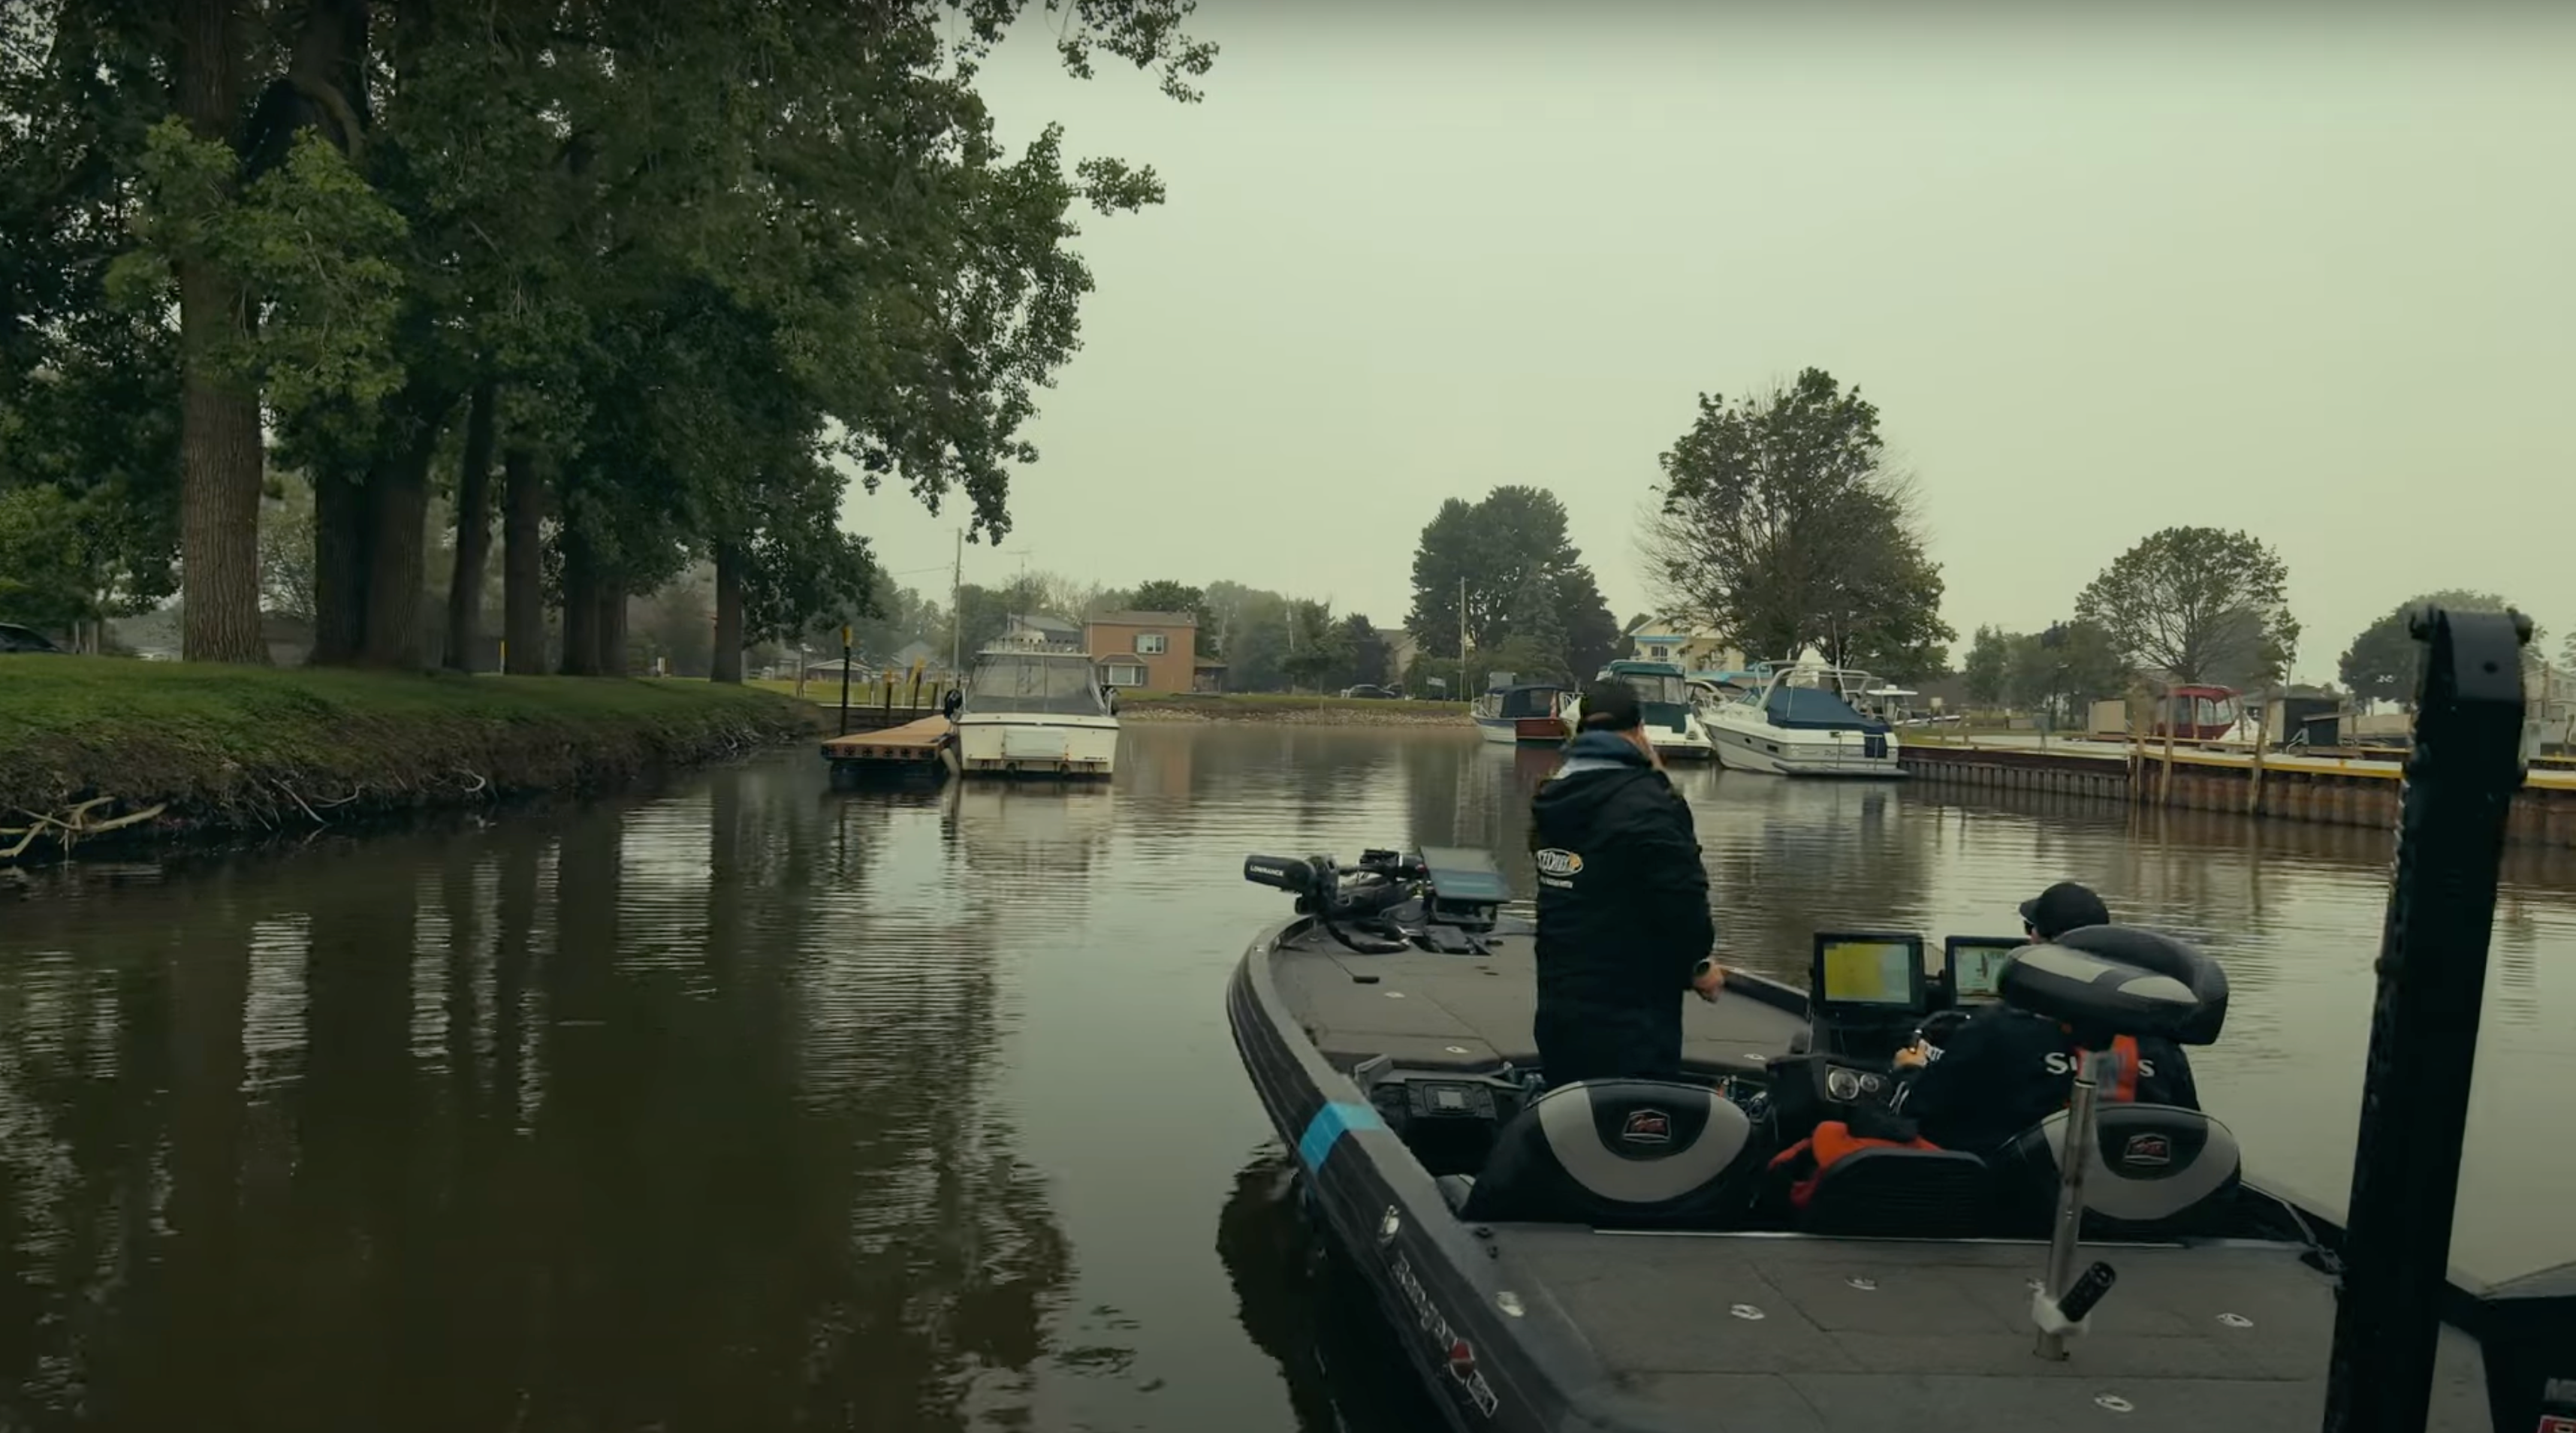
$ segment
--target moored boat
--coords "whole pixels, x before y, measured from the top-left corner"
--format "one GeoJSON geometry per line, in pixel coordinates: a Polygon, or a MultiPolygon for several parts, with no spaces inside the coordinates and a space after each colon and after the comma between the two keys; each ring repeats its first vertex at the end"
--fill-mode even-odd
{"type": "Polygon", "coordinates": [[[1900,742],[1891,723],[1860,709],[1872,682],[1867,673],[1829,666],[1810,653],[1805,659],[1762,667],[1759,685],[1738,700],[1720,702],[1706,709],[1707,730],[1720,763],[1730,769],[1781,775],[1896,778],[1906,775],[1899,763],[1900,742]]]}
{"type": "Polygon", "coordinates": [[[1120,725],[1092,658],[1078,648],[1050,644],[1004,642],[983,649],[953,711],[955,738],[949,757],[963,776],[975,777],[1109,778],[1114,772],[1120,725]]]}
{"type": "Polygon", "coordinates": [[[1490,743],[1548,746],[1560,745],[1567,734],[1562,710],[1573,694],[1558,684],[1514,682],[1509,674],[1498,674],[1487,692],[1477,702],[1471,712],[1483,739],[1490,743]]]}
{"type": "MultiPolygon", "coordinates": [[[[1644,730],[1657,755],[1667,760],[1700,761],[1714,756],[1710,733],[1703,724],[1693,689],[1679,666],[1665,662],[1618,660],[1601,669],[1596,680],[1624,682],[1639,699],[1644,730]]],[[[1581,703],[1578,696],[1565,702],[1562,726],[1567,734],[1580,727],[1581,703]]]]}

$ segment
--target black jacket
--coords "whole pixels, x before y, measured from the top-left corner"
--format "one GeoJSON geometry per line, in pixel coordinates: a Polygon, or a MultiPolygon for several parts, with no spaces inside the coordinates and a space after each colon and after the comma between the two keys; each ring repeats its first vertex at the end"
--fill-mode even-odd
{"type": "MultiPolygon", "coordinates": [[[[1998,1005],[1961,1024],[1931,1062],[1901,1085],[1893,1102],[1897,1112],[1917,1123],[1922,1138],[1942,1147],[1985,1155],[2066,1106],[2074,1080],[2073,1042],[2062,1026],[2042,1016],[1998,1005]]],[[[2116,1052],[2122,1064],[2098,1075],[2100,1097],[2199,1109],[2196,1088],[2184,1050],[2168,1041],[2122,1041],[2116,1052]],[[2126,1069],[2133,1049],[2136,1069],[2126,1069]]]]}
{"type": "Polygon", "coordinates": [[[1706,874],[1690,809],[1643,753],[1627,741],[1606,733],[1584,733],[1567,744],[1565,764],[1543,784],[1533,800],[1532,843],[1537,870],[1538,1043],[1550,1083],[1615,1075],[1651,1077],[1678,1073],[1682,998],[1697,962],[1711,953],[1714,937],[1706,874]]]}

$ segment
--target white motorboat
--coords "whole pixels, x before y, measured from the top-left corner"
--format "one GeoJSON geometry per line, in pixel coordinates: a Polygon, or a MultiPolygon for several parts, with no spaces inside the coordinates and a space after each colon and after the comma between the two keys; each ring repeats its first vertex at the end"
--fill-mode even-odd
{"type": "Polygon", "coordinates": [[[1119,739],[1119,722],[1093,659],[1078,648],[1034,643],[1001,643],[981,652],[955,715],[954,761],[963,776],[1107,778],[1113,774],[1119,739]]]}
{"type": "MultiPolygon", "coordinates": [[[[1599,672],[1597,680],[1617,680],[1629,686],[1639,700],[1644,729],[1657,754],[1666,760],[1708,760],[1714,753],[1712,737],[1697,708],[1694,695],[1681,669],[1671,663],[1621,660],[1613,662],[1599,672]]],[[[1564,727],[1569,734],[1579,729],[1581,717],[1580,696],[1569,699],[1564,706],[1564,727]]]]}
{"type": "Polygon", "coordinates": [[[1891,724],[1860,709],[1873,685],[1867,673],[1828,666],[1811,653],[1800,661],[1770,665],[1757,690],[1742,699],[1721,703],[1706,710],[1707,728],[1721,764],[1730,769],[1794,776],[1902,778],[1898,738],[1891,724]]]}

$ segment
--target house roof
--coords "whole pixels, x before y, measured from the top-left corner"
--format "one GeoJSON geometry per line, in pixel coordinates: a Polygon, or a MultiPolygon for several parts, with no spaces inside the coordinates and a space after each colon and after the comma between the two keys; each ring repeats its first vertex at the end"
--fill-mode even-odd
{"type": "Polygon", "coordinates": [[[1044,614],[1013,614],[1010,620],[1037,631],[1053,633],[1076,633],[1081,630],[1078,625],[1064,619],[1044,614]]]}
{"type": "Polygon", "coordinates": [[[1196,627],[1196,620],[1194,614],[1144,611],[1126,611],[1100,614],[1091,619],[1091,625],[1196,627]]]}

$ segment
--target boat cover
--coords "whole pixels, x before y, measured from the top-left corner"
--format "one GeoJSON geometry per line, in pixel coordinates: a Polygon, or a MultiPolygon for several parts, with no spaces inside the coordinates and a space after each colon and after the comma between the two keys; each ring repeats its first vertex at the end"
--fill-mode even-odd
{"type": "Polygon", "coordinates": [[[1886,723],[1863,715],[1835,693],[1816,688],[1775,686],[1763,703],[1769,725],[1792,729],[1844,729],[1885,735],[1890,729],[1886,723]]]}

